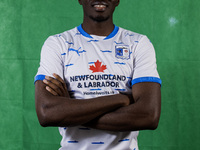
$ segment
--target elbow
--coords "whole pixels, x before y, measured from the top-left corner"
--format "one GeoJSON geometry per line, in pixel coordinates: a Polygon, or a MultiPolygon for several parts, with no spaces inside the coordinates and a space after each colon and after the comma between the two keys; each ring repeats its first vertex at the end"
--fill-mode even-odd
{"type": "Polygon", "coordinates": [[[43,106],[38,109],[36,109],[38,120],[40,124],[42,127],[46,127],[51,126],[51,122],[53,122],[49,119],[51,119],[50,115],[46,107],[44,106],[43,106]]]}
{"type": "Polygon", "coordinates": [[[149,122],[149,126],[148,124],[150,130],[154,130],[158,128],[160,116],[160,113],[155,112],[150,115],[149,116],[149,120],[148,118],[149,122]]]}
{"type": "Polygon", "coordinates": [[[40,125],[43,127],[48,127],[48,126],[45,122],[39,121],[40,125]]]}
{"type": "Polygon", "coordinates": [[[158,127],[159,121],[155,120],[156,121],[153,120],[149,126],[149,129],[152,130],[156,130],[158,127]]]}
{"type": "MultiPolygon", "coordinates": [[[[41,126],[44,127],[57,127],[66,126],[71,127],[69,126],[74,126],[74,122],[68,121],[71,119],[68,119],[64,120],[61,115],[60,115],[56,112],[48,105],[42,105],[38,108],[36,108],[37,116],[38,116],[38,120],[41,126]]],[[[64,117],[68,118],[67,115],[64,117]]]]}
{"type": "Polygon", "coordinates": [[[40,117],[42,116],[38,117],[39,122],[42,127],[46,127],[50,126],[48,121],[44,116],[40,117]]]}

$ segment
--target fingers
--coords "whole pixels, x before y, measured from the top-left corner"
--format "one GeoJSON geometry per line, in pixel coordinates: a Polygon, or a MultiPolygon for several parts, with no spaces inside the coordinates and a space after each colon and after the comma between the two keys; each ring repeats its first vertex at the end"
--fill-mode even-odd
{"type": "Polygon", "coordinates": [[[45,79],[42,81],[47,85],[48,85],[50,89],[48,91],[54,95],[64,96],[65,97],[69,97],[68,90],[67,92],[67,87],[63,79],[58,75],[54,73],[53,75],[55,78],[49,76],[45,76],[45,79]],[[54,93],[56,92],[57,94],[54,93]]]}
{"type": "Polygon", "coordinates": [[[58,96],[58,94],[52,89],[48,86],[46,86],[46,90],[53,94],[53,95],[58,96]]]}
{"type": "Polygon", "coordinates": [[[66,83],[64,81],[60,76],[54,73],[53,74],[53,75],[57,80],[61,82],[63,87],[66,92],[67,90],[66,83]]]}
{"type": "Polygon", "coordinates": [[[46,90],[53,94],[54,95],[58,95],[62,96],[62,92],[59,86],[57,86],[58,84],[59,83],[55,84],[56,81],[52,82],[51,81],[53,80],[46,80],[50,78],[47,77],[47,79],[44,79],[43,82],[47,85],[46,90]]]}
{"type": "Polygon", "coordinates": [[[65,83],[63,79],[58,75],[54,73],[53,72],[53,76],[59,81],[64,84],[65,83]]]}
{"type": "Polygon", "coordinates": [[[62,88],[63,85],[62,84],[60,81],[49,76],[45,76],[45,78],[48,82],[49,81],[59,87],[62,88]]]}

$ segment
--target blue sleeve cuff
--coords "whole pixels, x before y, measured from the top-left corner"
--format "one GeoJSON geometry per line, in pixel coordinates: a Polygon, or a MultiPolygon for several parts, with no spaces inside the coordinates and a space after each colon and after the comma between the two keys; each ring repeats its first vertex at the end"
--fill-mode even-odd
{"type": "Polygon", "coordinates": [[[154,77],[141,77],[139,78],[134,79],[131,81],[132,85],[132,86],[137,83],[144,82],[152,82],[159,83],[161,85],[162,82],[160,78],[154,77]]]}
{"type": "Polygon", "coordinates": [[[40,80],[44,80],[45,79],[45,75],[37,75],[35,78],[34,83],[34,85],[36,81],[40,80]]]}

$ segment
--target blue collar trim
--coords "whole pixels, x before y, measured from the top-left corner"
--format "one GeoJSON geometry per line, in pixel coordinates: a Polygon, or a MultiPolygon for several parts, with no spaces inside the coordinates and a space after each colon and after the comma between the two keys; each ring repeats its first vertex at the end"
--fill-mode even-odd
{"type": "Polygon", "coordinates": [[[109,34],[104,40],[105,40],[109,39],[113,37],[118,33],[119,27],[114,25],[114,31],[113,29],[112,33],[109,34]]]}
{"type": "Polygon", "coordinates": [[[82,25],[79,25],[77,28],[80,33],[84,36],[90,38],[94,38],[88,34],[88,33],[83,30],[82,25]]]}
{"type": "MultiPolygon", "coordinates": [[[[103,40],[105,40],[109,39],[113,37],[118,33],[119,29],[119,27],[115,25],[114,26],[114,30],[103,40]]],[[[84,36],[89,38],[93,38],[93,37],[83,30],[82,25],[79,25],[77,28],[80,33],[84,36]]]]}

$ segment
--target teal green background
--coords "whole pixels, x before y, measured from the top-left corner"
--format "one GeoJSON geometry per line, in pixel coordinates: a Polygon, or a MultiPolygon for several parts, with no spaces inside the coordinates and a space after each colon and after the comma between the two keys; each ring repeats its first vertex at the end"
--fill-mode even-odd
{"type": "MultiPolygon", "coordinates": [[[[155,47],[157,56],[158,71],[163,82],[162,87],[162,110],[161,117],[158,129],[154,131],[141,131],[138,138],[139,142],[140,150],[200,150],[200,117],[199,113],[200,107],[200,84],[199,80],[200,74],[200,14],[200,0],[121,0],[121,3],[115,12],[114,19],[116,25],[148,36],[151,40],[155,47]]],[[[35,111],[34,94],[34,77],[39,66],[40,53],[42,45],[48,36],[65,31],[81,24],[82,20],[82,9],[77,0],[0,0],[0,150],[54,150],[58,149],[61,138],[57,128],[43,128],[39,125],[35,111]]]]}

